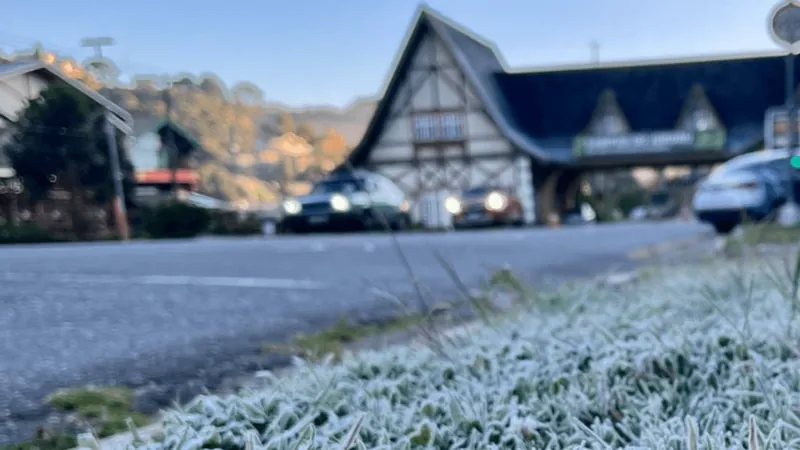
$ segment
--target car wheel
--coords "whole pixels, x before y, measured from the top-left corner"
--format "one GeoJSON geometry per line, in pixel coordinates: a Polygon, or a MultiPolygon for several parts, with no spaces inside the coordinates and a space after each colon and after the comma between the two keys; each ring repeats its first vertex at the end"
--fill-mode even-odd
{"type": "Polygon", "coordinates": [[[719,222],[711,223],[717,233],[722,235],[728,234],[735,229],[738,224],[737,222],[728,221],[724,222],[719,222]]]}
{"type": "Polygon", "coordinates": [[[409,225],[408,220],[404,214],[398,214],[391,223],[390,227],[392,231],[402,231],[406,229],[409,225]]]}

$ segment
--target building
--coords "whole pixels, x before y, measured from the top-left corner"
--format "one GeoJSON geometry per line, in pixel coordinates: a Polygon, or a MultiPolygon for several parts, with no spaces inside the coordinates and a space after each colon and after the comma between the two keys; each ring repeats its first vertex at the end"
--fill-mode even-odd
{"type": "MultiPolygon", "coordinates": [[[[54,81],[58,80],[65,83],[91,99],[111,114],[114,119],[112,123],[125,134],[129,132],[133,122],[131,115],[125,110],[82,83],[71,78],[54,66],[42,61],[37,57],[0,62],[0,147],[9,136],[3,131],[16,121],[18,115],[27,105],[29,101],[36,99],[44,88],[54,81]]],[[[16,195],[21,192],[21,186],[15,179],[15,173],[5,155],[0,150],[0,214],[9,217],[16,217],[16,195]]]]}
{"type": "Polygon", "coordinates": [[[718,163],[763,145],[765,112],[784,103],[784,57],[778,54],[742,55],[663,61],[639,61],[617,64],[597,64],[522,70],[509,69],[496,45],[441,16],[424,5],[416,15],[387,80],[374,115],[362,139],[347,160],[349,165],[375,170],[394,180],[412,198],[419,201],[428,196],[439,197],[464,188],[492,183],[514,188],[523,201],[528,223],[571,208],[585,173],[635,167],[697,166],[718,163]]]}
{"type": "Polygon", "coordinates": [[[177,194],[194,192],[199,182],[198,173],[191,167],[190,160],[193,153],[202,148],[198,141],[186,130],[171,120],[159,117],[154,118],[136,117],[133,134],[128,145],[131,161],[136,171],[137,188],[136,193],[137,201],[146,203],[155,200],[162,199],[170,195],[173,185],[173,179],[170,161],[171,153],[167,144],[171,142],[176,152],[175,188],[179,190],[177,194]]]}

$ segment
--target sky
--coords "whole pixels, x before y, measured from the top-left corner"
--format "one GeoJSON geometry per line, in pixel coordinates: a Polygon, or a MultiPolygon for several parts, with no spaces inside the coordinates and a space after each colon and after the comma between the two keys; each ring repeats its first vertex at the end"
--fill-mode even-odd
{"type": "MultiPolygon", "coordinates": [[[[129,2],[86,0],[4,0],[0,33],[0,48],[7,52],[26,50],[39,41],[44,48],[80,61],[92,55],[92,50],[80,47],[80,40],[87,37],[111,36],[117,44],[105,51],[120,67],[124,74],[215,73],[229,86],[238,81],[251,81],[263,91],[267,100],[294,106],[325,105],[344,107],[357,98],[379,95],[419,3],[415,0],[138,0],[129,2]]],[[[767,31],[767,16],[776,2],[772,0],[455,0],[428,0],[427,4],[445,16],[496,43],[511,68],[590,62],[592,41],[598,42],[600,61],[613,61],[777,50],[767,31]]]]}

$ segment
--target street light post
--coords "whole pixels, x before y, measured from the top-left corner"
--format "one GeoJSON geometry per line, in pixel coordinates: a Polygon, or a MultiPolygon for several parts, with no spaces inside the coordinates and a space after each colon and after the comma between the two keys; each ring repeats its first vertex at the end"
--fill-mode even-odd
{"type": "Polygon", "coordinates": [[[797,102],[795,96],[795,54],[791,52],[785,56],[785,87],[787,118],[789,126],[787,140],[787,161],[786,165],[787,181],[787,201],[790,205],[794,205],[798,202],[795,197],[794,182],[794,171],[791,164],[791,160],[795,153],[798,142],[798,133],[800,129],[798,129],[797,106],[797,102]]]}
{"type": "Polygon", "coordinates": [[[800,53],[800,0],[783,0],[774,7],[769,17],[768,28],[771,38],[781,47],[787,51],[785,59],[785,105],[788,124],[786,172],[787,204],[786,219],[781,221],[797,223],[799,218],[797,200],[794,187],[795,171],[792,167],[791,160],[797,150],[799,129],[798,125],[796,93],[795,55],[800,53]]]}

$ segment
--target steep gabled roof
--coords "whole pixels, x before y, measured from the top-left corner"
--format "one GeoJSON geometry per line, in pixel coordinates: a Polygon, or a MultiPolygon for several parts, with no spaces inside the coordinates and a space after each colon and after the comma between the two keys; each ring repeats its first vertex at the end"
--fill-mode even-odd
{"type": "Polygon", "coordinates": [[[13,77],[23,75],[34,72],[44,72],[52,78],[58,79],[79,91],[107,110],[111,112],[129,126],[133,126],[133,120],[130,113],[116,104],[79,81],[71,78],[67,76],[61,71],[54,66],[46,63],[38,59],[25,59],[8,62],[0,62],[0,81],[13,77]]]}
{"type": "Polygon", "coordinates": [[[441,39],[445,47],[450,51],[490,116],[504,136],[521,149],[541,159],[552,159],[552,156],[540,150],[529,136],[517,129],[509,118],[508,106],[493,78],[494,73],[504,71],[500,54],[495,45],[461,26],[453,23],[423,3],[419,9],[400,50],[381,94],[381,99],[361,141],[351,154],[348,160],[356,166],[364,162],[376,141],[389,113],[392,103],[415,54],[420,44],[428,33],[433,33],[441,39]]]}
{"type": "Polygon", "coordinates": [[[136,117],[134,124],[134,136],[138,137],[146,133],[160,133],[163,128],[170,128],[177,136],[185,141],[187,145],[191,147],[195,150],[200,150],[202,147],[193,134],[175,122],[165,117],[136,117]]]}

